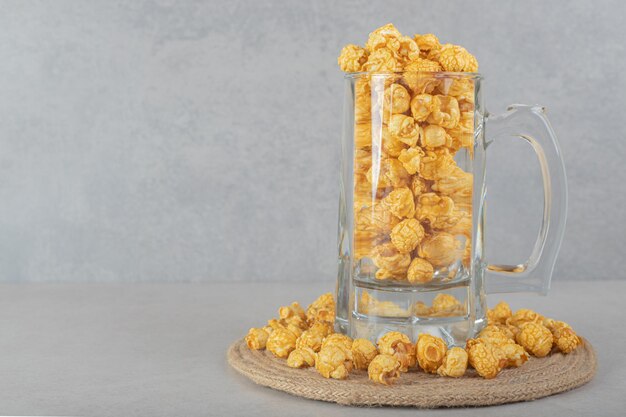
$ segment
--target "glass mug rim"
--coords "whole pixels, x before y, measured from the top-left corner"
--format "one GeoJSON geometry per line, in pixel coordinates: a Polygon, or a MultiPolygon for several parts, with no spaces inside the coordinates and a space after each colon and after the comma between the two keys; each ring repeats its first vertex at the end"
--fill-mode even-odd
{"type": "Polygon", "coordinates": [[[448,78],[467,79],[480,80],[484,79],[483,74],[476,72],[460,72],[438,71],[393,71],[395,72],[387,71],[367,71],[365,72],[350,72],[344,74],[344,79],[351,79],[360,78],[366,76],[376,76],[387,77],[395,75],[412,74],[422,74],[429,77],[436,78],[448,78]]]}

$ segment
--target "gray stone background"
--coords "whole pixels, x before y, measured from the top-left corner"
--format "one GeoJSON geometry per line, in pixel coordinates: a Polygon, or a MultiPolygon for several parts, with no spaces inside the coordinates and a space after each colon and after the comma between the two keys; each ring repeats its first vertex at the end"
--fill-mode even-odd
{"type": "MultiPolygon", "coordinates": [[[[486,79],[486,99],[491,112],[498,113],[513,101],[547,105],[554,129],[559,135],[569,177],[570,204],[568,228],[556,271],[555,280],[624,278],[626,146],[623,114],[626,107],[625,3],[618,1],[396,1],[376,2],[364,1],[17,1],[0,1],[0,281],[130,281],[331,280],[335,277],[339,150],[343,81],[335,60],[343,43],[363,43],[370,30],[392,21],[402,32],[434,32],[443,40],[464,45],[477,56],[486,79]]],[[[529,146],[504,140],[490,148],[489,185],[488,256],[495,262],[520,262],[528,255],[541,218],[541,186],[537,163],[529,146]]]]}

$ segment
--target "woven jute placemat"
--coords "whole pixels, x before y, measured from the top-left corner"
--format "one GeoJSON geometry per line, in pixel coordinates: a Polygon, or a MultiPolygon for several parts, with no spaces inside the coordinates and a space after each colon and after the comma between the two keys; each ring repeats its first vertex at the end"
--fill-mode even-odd
{"type": "Polygon", "coordinates": [[[583,345],[567,356],[557,352],[540,359],[533,357],[520,368],[505,369],[495,379],[487,380],[483,379],[470,369],[463,378],[446,378],[417,371],[402,374],[394,386],[376,384],[368,380],[367,371],[352,371],[347,380],[325,379],[313,369],[294,369],[287,366],[285,360],[276,358],[268,351],[256,351],[248,349],[243,339],[231,345],[227,354],[228,361],[233,368],[256,383],[305,398],[356,406],[398,406],[428,408],[494,405],[515,402],[532,400],[562,392],[581,386],[593,378],[597,366],[595,353],[590,343],[584,339],[583,345]]]}

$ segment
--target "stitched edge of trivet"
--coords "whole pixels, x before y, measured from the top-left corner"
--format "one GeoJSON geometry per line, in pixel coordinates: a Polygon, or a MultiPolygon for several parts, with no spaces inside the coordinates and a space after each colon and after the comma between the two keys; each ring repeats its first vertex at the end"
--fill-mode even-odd
{"type": "Polygon", "coordinates": [[[228,350],[227,357],[229,364],[240,373],[258,384],[305,398],[355,406],[398,406],[428,408],[472,406],[485,406],[532,400],[567,391],[585,384],[593,378],[597,365],[596,355],[590,343],[586,339],[581,347],[567,355],[556,353],[542,359],[532,358],[523,367],[506,369],[495,379],[485,380],[470,372],[462,378],[445,378],[414,371],[402,375],[398,384],[390,387],[375,384],[368,380],[366,371],[351,372],[349,379],[341,381],[323,378],[313,369],[294,369],[287,366],[285,360],[276,358],[268,352],[249,350],[243,339],[232,344],[228,350]]]}

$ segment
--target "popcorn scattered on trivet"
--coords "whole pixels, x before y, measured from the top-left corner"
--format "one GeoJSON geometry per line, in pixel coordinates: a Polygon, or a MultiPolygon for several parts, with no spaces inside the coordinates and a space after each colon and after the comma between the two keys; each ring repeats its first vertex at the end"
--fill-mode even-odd
{"type": "MultiPolygon", "coordinates": [[[[501,302],[487,312],[488,325],[473,339],[468,340],[465,347],[453,347],[449,349],[443,339],[429,334],[420,334],[415,344],[406,334],[394,331],[382,335],[376,345],[365,339],[352,339],[344,334],[334,333],[333,327],[335,304],[332,294],[328,293],[321,296],[304,311],[297,302],[279,309],[279,319],[271,319],[264,328],[251,328],[245,338],[248,348],[255,350],[266,349],[277,357],[285,359],[288,366],[295,368],[314,367],[324,378],[346,379],[353,369],[368,370],[369,380],[390,386],[404,372],[424,371],[446,377],[460,377],[464,375],[469,364],[483,378],[495,378],[503,368],[521,366],[529,359],[529,355],[544,357],[552,352],[570,353],[583,343],[568,323],[547,318],[530,309],[521,309],[513,313],[507,303],[501,302]]],[[[441,297],[436,306],[442,311],[456,307],[457,303],[450,297],[441,297]]]]}

